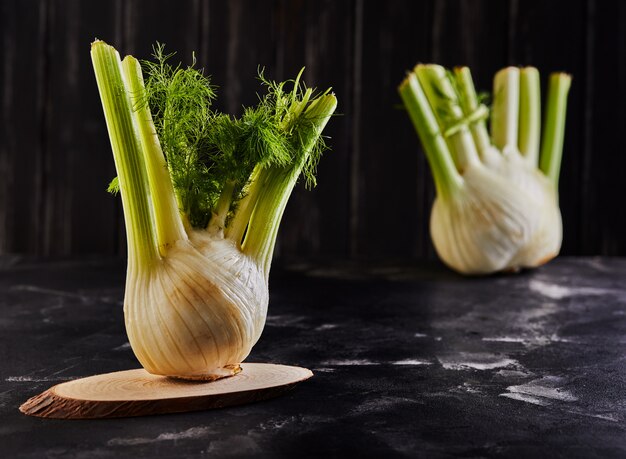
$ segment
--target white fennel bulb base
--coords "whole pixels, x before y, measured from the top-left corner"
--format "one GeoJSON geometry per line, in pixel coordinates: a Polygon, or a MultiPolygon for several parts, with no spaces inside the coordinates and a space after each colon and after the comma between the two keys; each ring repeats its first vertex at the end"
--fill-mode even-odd
{"type": "Polygon", "coordinates": [[[536,233],[540,225],[540,214],[534,210],[542,205],[540,201],[507,182],[482,165],[470,166],[463,174],[463,187],[449,196],[438,196],[433,205],[430,224],[432,240],[439,257],[452,269],[465,274],[486,274],[498,271],[514,269],[516,257],[528,244],[536,233]]]}
{"type": "Polygon", "coordinates": [[[228,239],[212,237],[205,233],[193,232],[189,240],[178,241],[169,249],[166,257],[154,261],[152,265],[140,270],[129,269],[124,308],[126,328],[132,349],[143,367],[150,373],[192,379],[212,379],[235,367],[246,358],[259,338],[264,327],[269,297],[265,275],[251,258],[243,253],[228,239]]]}

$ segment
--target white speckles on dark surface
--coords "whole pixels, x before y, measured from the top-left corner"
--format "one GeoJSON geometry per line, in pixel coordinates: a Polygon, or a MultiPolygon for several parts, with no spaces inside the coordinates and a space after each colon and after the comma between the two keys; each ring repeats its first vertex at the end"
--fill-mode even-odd
{"type": "Polygon", "coordinates": [[[608,293],[612,293],[612,290],[596,288],[594,287],[568,286],[551,283],[537,279],[531,279],[529,283],[529,289],[546,297],[557,300],[575,296],[603,295],[608,293]]]}
{"type": "Polygon", "coordinates": [[[502,336],[500,337],[483,337],[482,340],[484,341],[497,342],[516,343],[520,343],[524,344],[528,340],[522,337],[518,337],[502,336]]]}
{"type": "Polygon", "coordinates": [[[621,422],[624,420],[619,415],[612,413],[597,413],[587,412],[579,410],[563,410],[566,412],[581,416],[585,416],[599,419],[612,422],[621,422]]]}
{"type": "Polygon", "coordinates": [[[371,414],[373,413],[391,412],[399,406],[418,404],[422,402],[414,399],[403,397],[398,397],[384,396],[379,398],[374,398],[368,399],[351,410],[349,414],[354,416],[355,415],[371,414]]]}
{"type": "Polygon", "coordinates": [[[402,359],[404,360],[400,360],[392,362],[393,365],[432,365],[432,362],[423,360],[413,359],[402,359]]]}
{"type": "Polygon", "coordinates": [[[620,422],[623,415],[621,416],[615,412],[616,407],[619,411],[619,406],[608,406],[605,408],[587,403],[567,389],[561,386],[568,383],[561,377],[549,376],[545,376],[541,378],[532,380],[526,383],[519,385],[507,387],[507,392],[499,394],[500,396],[519,401],[545,407],[550,407],[555,410],[572,415],[599,419],[611,422],[620,422]],[[577,406],[574,402],[583,402],[577,406]]]}
{"type": "Polygon", "coordinates": [[[315,331],[323,331],[336,329],[339,326],[336,324],[323,324],[315,328],[315,331]]]}
{"type": "Polygon", "coordinates": [[[121,351],[131,349],[131,346],[129,342],[126,342],[122,344],[113,348],[113,351],[121,351]]]}
{"type": "Polygon", "coordinates": [[[321,362],[322,365],[327,366],[367,366],[378,365],[381,363],[372,361],[365,359],[336,359],[338,360],[332,359],[334,360],[329,360],[321,362]]]}
{"type": "Polygon", "coordinates": [[[578,341],[574,339],[561,337],[554,333],[550,336],[546,336],[539,334],[527,334],[527,336],[510,336],[488,337],[481,338],[482,340],[488,342],[511,343],[518,343],[530,348],[540,346],[544,346],[548,344],[557,342],[564,343],[577,343],[578,341]]]}
{"type": "Polygon", "coordinates": [[[317,367],[313,369],[314,372],[331,373],[335,371],[335,368],[325,367],[317,367]]]}
{"type": "Polygon", "coordinates": [[[6,378],[5,377],[5,381],[10,382],[53,382],[66,381],[79,378],[76,376],[54,376],[46,377],[24,376],[10,376],[6,378]]]}
{"type": "Polygon", "coordinates": [[[297,416],[289,416],[287,417],[279,417],[273,418],[263,423],[259,426],[259,430],[263,431],[267,430],[272,431],[272,430],[281,429],[297,421],[297,416]]]}
{"type": "Polygon", "coordinates": [[[495,375],[499,377],[512,379],[515,378],[521,378],[530,376],[534,375],[532,374],[534,373],[523,370],[514,370],[502,369],[495,372],[495,375]]]}
{"type": "Polygon", "coordinates": [[[287,314],[283,315],[276,315],[268,314],[266,321],[266,326],[271,327],[294,327],[292,326],[301,327],[305,326],[301,323],[306,320],[306,317],[294,315],[287,314]]]}
{"type": "Polygon", "coordinates": [[[502,355],[485,353],[477,353],[460,352],[452,354],[437,355],[437,358],[445,370],[491,370],[499,368],[515,368],[519,365],[517,361],[502,355]]]}
{"type": "Polygon", "coordinates": [[[586,257],[584,258],[580,258],[576,261],[603,273],[608,273],[612,275],[613,271],[610,265],[605,263],[602,258],[590,257],[586,257]]]}
{"type": "MultiPolygon", "coordinates": [[[[6,391],[0,392],[0,407],[5,407],[7,403],[11,400],[11,392],[13,392],[13,390],[8,390],[6,391]]],[[[1,435],[1,430],[0,433],[1,435]]]]}
{"type": "Polygon", "coordinates": [[[130,437],[126,438],[116,438],[110,439],[107,443],[108,446],[126,446],[141,445],[169,441],[176,441],[186,439],[193,439],[206,437],[210,433],[212,432],[210,428],[205,426],[198,427],[194,427],[178,432],[168,432],[162,433],[153,438],[148,438],[142,437],[134,438],[130,437]]]}
{"type": "Polygon", "coordinates": [[[475,383],[463,382],[463,383],[459,385],[454,389],[451,390],[454,391],[471,394],[482,394],[483,392],[480,387],[480,385],[475,383]]]}
{"type": "MultiPolygon", "coordinates": [[[[432,362],[424,360],[412,359],[406,359],[389,362],[380,362],[363,359],[349,359],[343,360],[339,359],[337,360],[330,360],[322,362],[322,364],[328,367],[359,366],[387,365],[385,364],[398,365],[417,366],[424,365],[432,365],[432,362]]],[[[323,367],[318,369],[318,371],[333,371],[333,368],[325,368],[323,367]]]]}
{"type": "Polygon", "coordinates": [[[211,441],[206,451],[207,455],[216,455],[234,457],[247,457],[254,454],[263,453],[262,449],[254,438],[248,435],[235,435],[225,439],[218,439],[211,441]]]}
{"type": "Polygon", "coordinates": [[[517,400],[528,403],[541,406],[546,406],[551,404],[550,401],[543,398],[523,393],[512,392],[500,394],[500,396],[509,398],[515,400],[517,400]]]}
{"type": "MultiPolygon", "coordinates": [[[[118,299],[114,299],[104,296],[92,297],[85,293],[80,291],[69,291],[50,288],[45,288],[34,285],[27,285],[19,284],[17,285],[13,285],[10,289],[15,292],[26,292],[44,295],[51,297],[77,299],[85,303],[89,303],[95,300],[106,303],[111,303],[119,305],[123,305],[123,302],[118,299]]],[[[51,309],[55,309],[58,307],[54,307],[51,309]]]]}
{"type": "Polygon", "coordinates": [[[138,367],[125,335],[121,303],[125,269],[122,264],[13,264],[3,270],[0,280],[0,439],[6,457],[137,458],[181,457],[335,457],[355,455],[378,457],[626,457],[626,369],[623,346],[626,341],[626,259],[559,259],[538,270],[481,278],[462,278],[436,265],[406,267],[354,266],[347,271],[334,267],[300,268],[298,273],[273,271],[267,325],[248,361],[301,365],[312,369],[315,376],[280,398],[254,404],[211,411],[144,418],[77,422],[49,421],[22,416],[16,409],[25,399],[64,379],[138,367]]]}
{"type": "Polygon", "coordinates": [[[507,387],[508,394],[499,394],[503,396],[509,396],[515,394],[532,397],[534,399],[543,400],[547,404],[551,401],[555,400],[567,402],[573,402],[579,399],[569,391],[560,387],[564,382],[562,378],[553,376],[546,376],[530,381],[521,385],[507,387]]]}

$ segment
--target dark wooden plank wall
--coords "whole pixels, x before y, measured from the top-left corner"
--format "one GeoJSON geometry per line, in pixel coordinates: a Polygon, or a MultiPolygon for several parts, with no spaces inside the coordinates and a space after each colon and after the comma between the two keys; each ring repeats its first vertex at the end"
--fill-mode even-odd
{"type": "Polygon", "coordinates": [[[537,65],[543,73],[563,69],[575,75],[569,106],[567,133],[560,191],[565,230],[563,254],[626,255],[626,213],[620,206],[626,191],[626,156],[621,138],[626,127],[626,2],[591,0],[410,0],[381,1],[349,0],[179,0],[175,1],[121,0],[94,2],[75,0],[3,0],[0,5],[1,66],[0,79],[0,253],[21,253],[51,256],[82,254],[120,254],[126,249],[119,200],[103,192],[114,170],[89,56],[89,44],[95,36],[109,41],[122,52],[147,58],[155,41],[162,41],[188,64],[192,50],[220,88],[219,108],[237,113],[243,104],[254,104],[258,84],[254,79],[259,63],[274,80],[293,77],[304,64],[307,84],[324,88],[331,85],[338,96],[340,116],[333,119],[326,131],[333,149],[321,160],[318,187],[311,192],[298,187],[287,209],[278,246],[278,257],[283,260],[306,258],[356,258],[397,259],[434,257],[428,234],[428,218],[433,195],[432,180],[411,125],[400,107],[396,89],[406,70],[418,61],[471,66],[479,87],[489,90],[492,73],[507,64],[537,65]]]}

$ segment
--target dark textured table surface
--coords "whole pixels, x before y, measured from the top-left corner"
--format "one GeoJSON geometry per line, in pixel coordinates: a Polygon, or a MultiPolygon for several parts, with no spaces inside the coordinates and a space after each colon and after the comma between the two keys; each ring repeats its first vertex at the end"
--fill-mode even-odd
{"type": "Polygon", "coordinates": [[[22,415],[17,408],[24,400],[56,383],[83,376],[138,367],[124,333],[122,307],[124,264],[112,261],[33,262],[4,257],[0,263],[0,456],[33,458],[186,457],[290,457],[358,455],[376,457],[626,457],[626,259],[560,259],[540,269],[519,274],[476,279],[461,278],[439,266],[319,267],[295,266],[289,271],[274,272],[270,281],[271,299],[266,329],[248,361],[294,364],[311,368],[316,375],[280,398],[245,406],[210,411],[139,418],[91,421],[46,420],[22,415]]]}

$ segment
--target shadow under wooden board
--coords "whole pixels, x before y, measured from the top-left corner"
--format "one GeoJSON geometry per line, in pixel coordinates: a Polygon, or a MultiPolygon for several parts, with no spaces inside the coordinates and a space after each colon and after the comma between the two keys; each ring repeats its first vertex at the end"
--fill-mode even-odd
{"type": "Polygon", "coordinates": [[[197,411],[251,403],[279,396],[314,374],[306,368],[274,364],[252,363],[241,363],[241,371],[233,376],[209,382],[201,381],[188,381],[153,375],[142,369],[129,370],[92,376],[59,384],[28,400],[20,407],[20,411],[28,415],[48,418],[67,419],[91,419],[142,416],[148,415],[197,411]]]}

